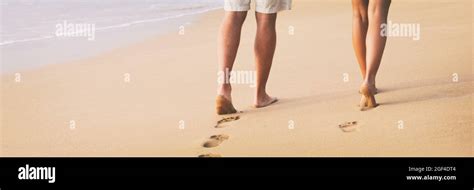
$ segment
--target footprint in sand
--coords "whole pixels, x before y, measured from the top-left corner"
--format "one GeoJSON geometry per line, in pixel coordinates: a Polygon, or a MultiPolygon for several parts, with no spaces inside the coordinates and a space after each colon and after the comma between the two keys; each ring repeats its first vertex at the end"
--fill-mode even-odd
{"type": "Polygon", "coordinates": [[[204,154],[197,156],[200,158],[217,158],[222,156],[218,154],[208,153],[209,154],[204,154]]]}
{"type": "Polygon", "coordinates": [[[342,124],[339,125],[339,128],[344,132],[353,132],[358,130],[357,121],[353,121],[351,122],[346,122],[342,124]]]}
{"type": "Polygon", "coordinates": [[[233,117],[227,117],[222,119],[216,122],[218,123],[216,124],[215,128],[222,128],[226,127],[226,126],[222,124],[228,123],[234,121],[236,121],[240,119],[240,116],[237,116],[233,117]]]}
{"type": "MultiPolygon", "coordinates": [[[[211,148],[219,146],[221,143],[229,139],[229,136],[224,134],[220,134],[222,135],[214,135],[210,137],[208,141],[205,142],[202,146],[206,148],[211,148]]],[[[217,121],[215,128],[220,128],[227,127],[222,124],[228,123],[234,121],[236,121],[240,119],[240,116],[235,116],[233,117],[226,117],[218,121],[217,121]]],[[[221,157],[221,155],[217,154],[210,153],[208,154],[204,154],[197,156],[200,157],[204,157],[202,158],[211,157],[221,157]]]]}
{"type": "Polygon", "coordinates": [[[205,142],[202,146],[206,148],[211,148],[219,146],[221,143],[229,139],[229,136],[227,135],[222,134],[220,135],[215,135],[211,136],[209,140],[205,142]]]}

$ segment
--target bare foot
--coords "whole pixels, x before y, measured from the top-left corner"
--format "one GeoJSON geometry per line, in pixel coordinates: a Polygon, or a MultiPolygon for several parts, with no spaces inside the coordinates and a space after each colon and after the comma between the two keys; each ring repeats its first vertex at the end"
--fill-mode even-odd
{"type": "MultiPolygon", "coordinates": [[[[366,100],[365,96],[361,96],[360,104],[356,105],[358,106],[362,109],[361,110],[368,106],[367,104],[367,100],[366,100]],[[363,105],[361,104],[364,103],[363,105]]],[[[370,85],[373,87],[370,89],[374,89],[375,93],[373,94],[376,95],[378,94],[378,90],[375,85],[370,85]]],[[[362,94],[361,91],[359,89],[359,94],[363,95],[362,94]]]]}
{"type": "Polygon", "coordinates": [[[234,107],[231,101],[224,97],[225,96],[219,95],[218,95],[216,99],[216,111],[218,115],[232,114],[237,112],[237,111],[234,107]]]}
{"type": "MultiPolygon", "coordinates": [[[[379,91],[378,88],[377,89],[375,85],[371,85],[373,86],[372,89],[374,89],[374,95],[378,94],[379,91]]],[[[362,94],[360,90],[359,89],[359,94],[362,94]]]]}
{"type": "Polygon", "coordinates": [[[366,82],[363,82],[365,83],[361,86],[360,91],[362,95],[362,97],[359,105],[361,106],[361,111],[364,111],[368,109],[374,108],[378,105],[376,102],[374,95],[374,91],[375,86],[374,85],[370,85],[366,82]]]}
{"type": "Polygon", "coordinates": [[[255,104],[254,105],[255,108],[261,108],[266,107],[272,104],[277,102],[278,100],[277,98],[268,96],[267,94],[264,99],[260,100],[257,100],[255,104]]]}
{"type": "MultiPolygon", "coordinates": [[[[365,96],[361,96],[361,99],[359,104],[356,105],[359,106],[362,110],[362,108],[367,107],[367,102],[365,96]]],[[[359,93],[361,94],[360,91],[359,93]]]]}

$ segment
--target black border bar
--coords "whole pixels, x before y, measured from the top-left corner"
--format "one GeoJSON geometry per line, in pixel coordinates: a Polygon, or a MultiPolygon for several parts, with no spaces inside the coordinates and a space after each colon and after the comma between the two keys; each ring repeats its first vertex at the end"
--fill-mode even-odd
{"type": "Polygon", "coordinates": [[[68,184],[107,183],[127,182],[140,184],[160,181],[164,183],[169,183],[168,179],[183,179],[198,177],[208,178],[213,177],[221,177],[229,179],[236,176],[256,178],[267,176],[288,180],[295,177],[301,181],[302,177],[310,177],[311,180],[302,180],[309,183],[320,182],[335,182],[339,185],[350,184],[372,184],[373,182],[396,185],[444,187],[454,185],[460,185],[468,189],[474,189],[474,171],[472,158],[122,158],[32,158],[0,158],[0,190],[8,189],[12,187],[28,185],[36,186],[55,187],[68,184]],[[44,180],[18,180],[19,167],[23,167],[27,164],[32,167],[55,167],[55,183],[51,184],[44,180]],[[439,181],[427,180],[407,180],[407,176],[456,176],[456,180],[439,181]],[[409,171],[409,167],[414,168],[430,168],[434,171],[425,171],[421,172],[409,171]]]}

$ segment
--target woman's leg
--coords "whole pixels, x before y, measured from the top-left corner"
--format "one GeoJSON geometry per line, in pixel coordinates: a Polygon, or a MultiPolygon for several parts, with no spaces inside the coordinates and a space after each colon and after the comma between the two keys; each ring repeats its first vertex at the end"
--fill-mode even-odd
{"type": "Polygon", "coordinates": [[[382,27],[381,29],[382,24],[386,24],[391,0],[369,0],[368,16],[369,24],[367,35],[367,39],[366,43],[367,51],[366,59],[367,63],[367,70],[365,78],[360,91],[364,95],[367,107],[371,108],[377,106],[374,96],[376,90],[375,87],[375,81],[377,72],[381,62],[386,42],[386,36],[382,36],[381,33],[382,27]]]}
{"type": "Polygon", "coordinates": [[[266,86],[269,75],[271,68],[275,50],[276,46],[276,22],[277,14],[275,13],[272,14],[256,13],[257,27],[257,32],[256,36],[254,49],[256,66],[257,79],[256,84],[256,97],[254,103],[255,107],[264,107],[269,105],[277,101],[277,99],[269,96],[266,91],[266,86]]]}
{"type": "Polygon", "coordinates": [[[352,40],[353,46],[355,53],[360,69],[363,79],[365,79],[366,73],[366,38],[368,27],[368,15],[367,11],[368,7],[368,0],[352,0],[353,17],[352,34],[352,40]]]}

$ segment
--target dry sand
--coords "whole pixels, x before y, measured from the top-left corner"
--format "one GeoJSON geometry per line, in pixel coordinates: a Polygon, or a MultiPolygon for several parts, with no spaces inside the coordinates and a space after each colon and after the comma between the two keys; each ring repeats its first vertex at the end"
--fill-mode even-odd
{"type": "MultiPolygon", "coordinates": [[[[389,38],[377,84],[381,91],[376,97],[380,106],[371,111],[359,112],[357,105],[360,96],[357,92],[361,79],[351,44],[351,4],[346,1],[296,1],[293,11],[280,13],[278,21],[278,46],[268,86],[269,92],[281,99],[276,105],[261,109],[252,109],[253,89],[247,85],[234,85],[233,95],[235,107],[244,112],[233,115],[239,117],[221,121],[216,129],[216,123],[226,117],[214,115],[214,103],[217,81],[216,37],[223,11],[216,11],[202,15],[198,22],[185,29],[185,35],[179,35],[178,31],[77,62],[51,65],[21,73],[21,82],[14,82],[15,75],[3,75],[1,79],[1,156],[178,156],[195,157],[202,154],[234,156],[473,156],[473,119],[472,103],[474,96],[472,60],[472,4],[471,0],[447,1],[400,0],[392,2],[390,21],[421,24],[421,40],[416,41],[406,38],[389,38]],[[218,144],[210,148],[203,148],[204,142],[218,144]],[[451,81],[455,72],[460,77],[458,82],[451,81]],[[357,121],[344,128],[338,126],[351,121],[357,121]],[[349,82],[343,82],[344,73],[349,77],[349,82]],[[294,27],[294,36],[289,33],[290,27],[294,27]],[[123,80],[129,76],[130,82],[123,80]]],[[[253,41],[255,33],[254,15],[250,13],[244,27],[241,45],[235,67],[236,70],[253,70],[253,41]]]]}

